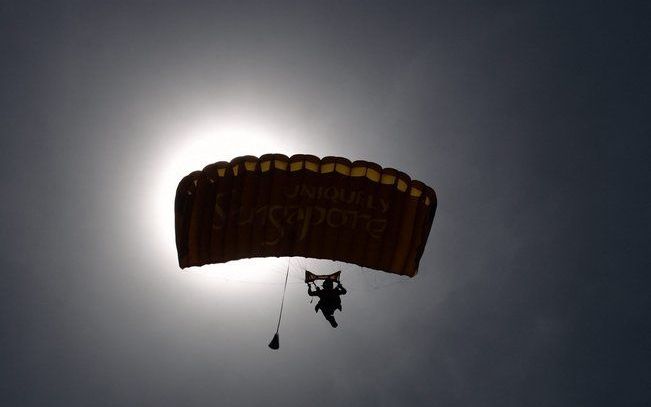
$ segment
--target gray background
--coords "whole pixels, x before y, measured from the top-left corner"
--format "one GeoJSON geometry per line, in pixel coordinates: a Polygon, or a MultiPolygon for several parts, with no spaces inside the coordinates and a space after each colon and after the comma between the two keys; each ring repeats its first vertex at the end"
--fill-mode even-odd
{"type": "Polygon", "coordinates": [[[21,406],[364,405],[516,406],[643,405],[649,400],[648,270],[649,198],[649,51],[649,3],[619,2],[304,2],[45,2],[1,1],[0,6],[0,186],[1,405],[21,406]],[[364,159],[400,169],[436,188],[440,204],[418,276],[410,281],[344,266],[349,289],[336,331],[314,312],[299,281],[302,264],[327,272],[342,265],[297,260],[292,267],[278,352],[266,348],[276,323],[285,259],[251,261],[179,271],[172,239],[174,183],[182,173],[241,153],[306,153],[364,159]]]}

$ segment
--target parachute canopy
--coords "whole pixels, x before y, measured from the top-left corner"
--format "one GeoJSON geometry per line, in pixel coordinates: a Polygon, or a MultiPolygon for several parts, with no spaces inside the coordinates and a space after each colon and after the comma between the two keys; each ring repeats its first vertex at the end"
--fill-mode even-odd
{"type": "Polygon", "coordinates": [[[317,157],[309,155],[295,155],[290,158],[280,154],[268,154],[260,157],[245,156],[209,165],[184,177],[178,185],[175,201],[175,217],[176,239],[179,263],[182,268],[254,257],[298,256],[342,261],[392,273],[414,277],[434,218],[437,202],[434,190],[402,172],[365,161],[352,162],[342,157],[317,157]]]}

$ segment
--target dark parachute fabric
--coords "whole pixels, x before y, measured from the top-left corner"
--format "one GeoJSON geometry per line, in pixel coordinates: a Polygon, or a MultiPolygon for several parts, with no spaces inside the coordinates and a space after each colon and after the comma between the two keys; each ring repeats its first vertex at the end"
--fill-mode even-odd
{"type": "Polygon", "coordinates": [[[184,177],[177,188],[175,203],[176,240],[179,262],[182,268],[225,262],[242,258],[298,256],[342,261],[392,273],[413,277],[416,273],[435,214],[437,199],[433,189],[399,171],[366,161],[351,161],[340,157],[317,157],[309,155],[295,155],[290,158],[280,154],[269,154],[259,157],[245,156],[209,165],[184,177]]]}

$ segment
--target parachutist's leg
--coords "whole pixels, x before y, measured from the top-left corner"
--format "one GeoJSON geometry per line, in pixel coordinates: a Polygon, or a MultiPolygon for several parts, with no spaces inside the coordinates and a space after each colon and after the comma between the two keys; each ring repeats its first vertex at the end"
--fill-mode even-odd
{"type": "Polygon", "coordinates": [[[324,313],[325,318],[326,318],[333,328],[336,328],[338,325],[335,319],[332,315],[325,315],[324,313]]]}

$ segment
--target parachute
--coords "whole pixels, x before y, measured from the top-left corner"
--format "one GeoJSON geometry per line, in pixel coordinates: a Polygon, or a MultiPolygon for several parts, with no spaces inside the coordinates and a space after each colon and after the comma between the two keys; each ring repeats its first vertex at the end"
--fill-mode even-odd
{"type": "Polygon", "coordinates": [[[341,157],[318,157],[310,155],[295,155],[290,158],[281,154],[266,154],[259,158],[252,156],[237,157],[230,162],[217,162],[184,177],[178,185],[175,201],[175,225],[178,260],[181,268],[226,262],[243,258],[297,256],[311,258],[336,260],[386,272],[412,277],[416,275],[435,214],[437,199],[433,189],[397,170],[366,161],[351,161],[341,157]]]}

